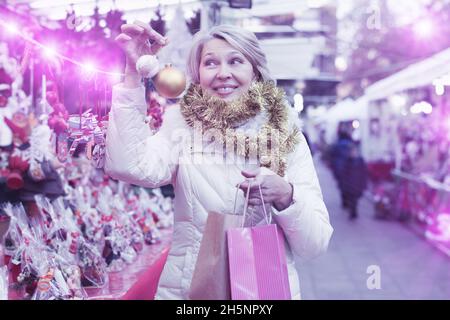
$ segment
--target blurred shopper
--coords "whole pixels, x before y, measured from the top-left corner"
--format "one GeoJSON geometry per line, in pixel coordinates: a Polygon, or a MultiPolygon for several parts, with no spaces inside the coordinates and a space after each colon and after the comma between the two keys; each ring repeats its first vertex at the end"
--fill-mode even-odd
{"type": "Polygon", "coordinates": [[[358,217],[357,208],[359,198],[363,195],[368,183],[368,172],[366,164],[360,153],[359,148],[356,144],[352,144],[349,151],[349,155],[344,161],[342,169],[340,186],[344,205],[349,211],[350,215],[350,219],[354,219],[358,217]]]}
{"type": "Polygon", "coordinates": [[[344,199],[342,183],[345,179],[344,171],[344,167],[350,154],[350,150],[355,144],[352,139],[350,134],[345,130],[341,129],[338,133],[338,139],[336,143],[332,147],[330,153],[330,162],[332,171],[340,189],[341,193],[342,207],[345,208],[347,207],[347,203],[344,199]]]}

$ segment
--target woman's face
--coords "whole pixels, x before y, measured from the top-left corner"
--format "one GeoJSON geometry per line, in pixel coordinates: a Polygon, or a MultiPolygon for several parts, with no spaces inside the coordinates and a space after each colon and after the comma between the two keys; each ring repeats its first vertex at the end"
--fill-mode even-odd
{"type": "Polygon", "coordinates": [[[250,61],[246,59],[244,55],[224,40],[220,39],[212,39],[205,43],[203,47],[199,69],[200,85],[203,89],[213,95],[221,98],[226,101],[230,101],[240,97],[240,95],[246,92],[249,88],[252,81],[255,77],[250,61]]]}

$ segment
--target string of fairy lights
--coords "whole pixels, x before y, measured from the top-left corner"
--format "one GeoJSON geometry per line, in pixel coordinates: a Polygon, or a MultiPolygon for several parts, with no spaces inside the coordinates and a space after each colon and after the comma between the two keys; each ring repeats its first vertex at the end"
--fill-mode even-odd
{"type": "Polygon", "coordinates": [[[29,35],[20,31],[16,25],[13,22],[0,20],[0,24],[10,35],[14,35],[19,37],[25,41],[39,48],[45,57],[49,59],[56,58],[66,61],[75,65],[79,67],[88,74],[101,74],[113,77],[113,79],[117,79],[124,75],[123,73],[119,72],[113,72],[101,70],[96,68],[93,62],[88,61],[84,62],[80,62],[73,59],[60,53],[54,48],[48,45],[46,45],[34,39],[29,35]]]}

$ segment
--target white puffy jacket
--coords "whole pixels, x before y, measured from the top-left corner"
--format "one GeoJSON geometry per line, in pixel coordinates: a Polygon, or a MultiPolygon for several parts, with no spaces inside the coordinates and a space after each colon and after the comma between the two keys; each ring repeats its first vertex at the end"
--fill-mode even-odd
{"type": "MultiPolygon", "coordinates": [[[[214,160],[206,141],[192,139],[193,130],[187,126],[177,105],[169,106],[164,115],[164,122],[159,131],[153,135],[145,122],[146,112],[145,91],[143,87],[130,89],[117,85],[113,90],[112,109],[109,115],[105,170],[111,177],[136,185],[153,188],[172,183],[175,191],[173,241],[157,290],[155,299],[188,299],[190,286],[208,211],[229,213],[233,210],[236,185],[244,180],[239,167],[235,164],[220,163],[214,160]]],[[[293,254],[303,258],[310,258],[318,255],[326,250],[333,230],[330,224],[327,210],[325,206],[310,152],[304,137],[293,152],[289,155],[285,179],[293,184],[294,189],[293,202],[287,209],[278,212],[273,208],[274,219],[284,232],[288,243],[287,248],[288,270],[292,299],[300,299],[299,281],[294,262],[293,254]]],[[[241,127],[245,129],[255,129],[261,125],[264,115],[260,114],[241,127]]],[[[244,199],[241,191],[237,207],[242,211],[244,199]]],[[[298,117],[291,113],[290,121],[298,121],[298,117]]]]}

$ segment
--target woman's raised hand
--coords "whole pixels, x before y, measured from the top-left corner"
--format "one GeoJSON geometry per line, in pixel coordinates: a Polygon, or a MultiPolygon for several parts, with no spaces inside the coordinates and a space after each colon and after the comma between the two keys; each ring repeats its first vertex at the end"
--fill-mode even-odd
{"type": "Polygon", "coordinates": [[[125,24],[121,26],[121,33],[114,39],[124,51],[127,59],[127,69],[131,67],[134,72],[136,62],[141,55],[154,55],[164,46],[168,43],[168,39],[154,30],[146,23],[140,21],[136,21],[132,24],[125,24]]]}

